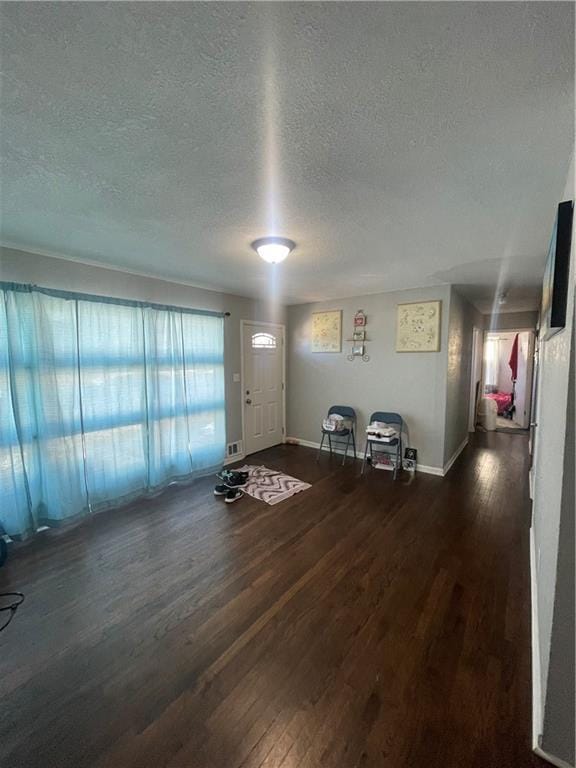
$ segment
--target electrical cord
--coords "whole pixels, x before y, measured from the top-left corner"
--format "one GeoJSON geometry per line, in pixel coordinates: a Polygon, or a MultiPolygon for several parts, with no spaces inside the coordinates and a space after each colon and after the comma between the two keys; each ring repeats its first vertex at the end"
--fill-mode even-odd
{"type": "Polygon", "coordinates": [[[4,612],[9,612],[8,618],[4,623],[0,623],[0,632],[7,628],[14,616],[17,610],[23,602],[25,597],[23,593],[17,592],[8,592],[6,593],[0,593],[0,600],[2,601],[8,598],[12,598],[11,602],[7,605],[0,605],[0,614],[4,612]]]}

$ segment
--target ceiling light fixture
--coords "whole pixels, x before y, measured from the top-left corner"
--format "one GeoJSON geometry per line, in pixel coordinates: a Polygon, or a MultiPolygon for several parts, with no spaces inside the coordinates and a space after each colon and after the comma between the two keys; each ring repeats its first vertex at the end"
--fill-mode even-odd
{"type": "Polygon", "coordinates": [[[252,247],[264,261],[274,264],[282,262],[295,247],[295,243],[290,239],[279,237],[266,237],[255,240],[252,244],[252,247]]]}

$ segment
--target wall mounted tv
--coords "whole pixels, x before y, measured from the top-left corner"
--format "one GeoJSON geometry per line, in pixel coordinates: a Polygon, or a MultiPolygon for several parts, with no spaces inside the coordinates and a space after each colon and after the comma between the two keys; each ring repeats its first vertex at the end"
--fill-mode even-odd
{"type": "Polygon", "coordinates": [[[543,286],[540,326],[540,339],[547,340],[565,327],[567,308],[570,259],[574,201],[567,201],[559,204],[556,219],[547,257],[543,286]]]}

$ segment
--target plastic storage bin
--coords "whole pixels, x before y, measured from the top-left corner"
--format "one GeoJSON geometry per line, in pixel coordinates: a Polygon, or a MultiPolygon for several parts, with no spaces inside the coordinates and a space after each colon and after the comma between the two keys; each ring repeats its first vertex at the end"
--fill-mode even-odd
{"type": "Polygon", "coordinates": [[[492,398],[483,397],[480,401],[478,409],[478,419],[480,423],[486,431],[493,431],[496,429],[497,421],[497,404],[492,398]]]}

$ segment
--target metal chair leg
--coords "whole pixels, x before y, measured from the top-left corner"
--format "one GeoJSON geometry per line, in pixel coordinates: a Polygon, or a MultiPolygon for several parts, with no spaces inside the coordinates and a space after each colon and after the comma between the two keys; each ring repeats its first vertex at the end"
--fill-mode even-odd
{"type": "Polygon", "coordinates": [[[330,454],[330,458],[332,458],[332,445],[331,436],[329,432],[328,434],[328,438],[330,454]]]}
{"type": "Polygon", "coordinates": [[[395,459],[393,476],[393,480],[396,480],[398,474],[399,468],[399,464],[401,460],[401,441],[399,440],[397,447],[395,459]]]}
{"type": "Polygon", "coordinates": [[[350,440],[350,433],[348,433],[345,448],[344,455],[342,463],[342,466],[344,466],[346,460],[348,448],[350,440]]]}
{"type": "Polygon", "coordinates": [[[355,437],[354,430],[352,430],[352,442],[354,457],[355,461],[357,458],[356,445],[355,441],[355,437]]]}
{"type": "Polygon", "coordinates": [[[367,461],[368,452],[369,448],[369,442],[367,439],[365,446],[364,456],[362,462],[361,471],[361,475],[365,474],[364,473],[365,466],[367,461]]]}
{"type": "Polygon", "coordinates": [[[326,433],[322,432],[322,437],[321,441],[320,446],[317,453],[316,462],[318,462],[320,458],[321,452],[323,447],[324,437],[325,439],[325,434],[326,433]]]}

